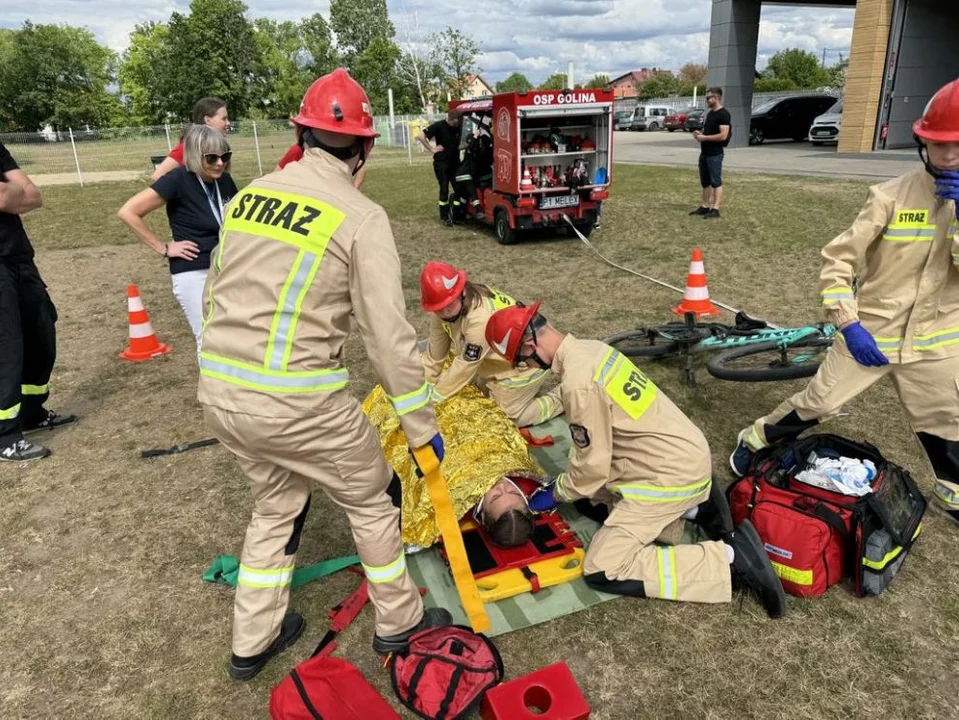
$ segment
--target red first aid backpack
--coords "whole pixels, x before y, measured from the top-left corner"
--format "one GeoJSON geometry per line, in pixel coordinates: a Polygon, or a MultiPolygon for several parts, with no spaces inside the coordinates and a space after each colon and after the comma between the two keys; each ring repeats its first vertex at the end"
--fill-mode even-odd
{"type": "Polygon", "coordinates": [[[269,708],[272,720],[400,720],[400,716],[369,683],[355,666],[343,659],[327,655],[336,646],[330,645],[323,651],[298,665],[271,693],[269,708]]]}
{"type": "Polygon", "coordinates": [[[462,717],[477,706],[487,690],[503,680],[504,668],[499,652],[485,635],[474,633],[470,628],[455,625],[422,631],[411,638],[408,650],[394,657],[391,670],[394,691],[401,702],[418,716],[430,720],[451,720],[462,717]]]}
{"type": "Polygon", "coordinates": [[[919,534],[926,503],[909,473],[883,457],[876,447],[834,435],[821,434],[784,444],[770,446],[756,453],[745,476],[731,485],[726,491],[735,524],[747,518],[753,523],[785,591],[799,597],[816,597],[847,576],[851,578],[856,596],[878,595],[889,585],[919,534]],[[796,479],[812,451],[830,451],[849,458],[873,461],[877,472],[871,483],[873,492],[861,497],[846,495],[810,485],[796,479]]]}

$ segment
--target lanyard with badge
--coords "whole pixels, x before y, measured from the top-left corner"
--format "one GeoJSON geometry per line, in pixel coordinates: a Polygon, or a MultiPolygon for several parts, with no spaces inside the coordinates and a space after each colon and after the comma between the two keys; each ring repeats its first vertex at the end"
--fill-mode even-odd
{"type": "Polygon", "coordinates": [[[208,190],[201,178],[197,177],[212,212],[219,226],[222,227],[223,223],[223,205],[218,183],[215,179],[214,184],[216,194],[216,201],[214,202],[213,194],[208,190]]]}

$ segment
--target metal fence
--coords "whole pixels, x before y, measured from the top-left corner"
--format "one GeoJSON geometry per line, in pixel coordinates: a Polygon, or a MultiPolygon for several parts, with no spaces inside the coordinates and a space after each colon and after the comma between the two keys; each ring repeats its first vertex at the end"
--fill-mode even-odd
{"type": "MultiPolygon", "coordinates": [[[[152,172],[154,167],[179,141],[184,127],[180,125],[153,126],[121,128],[48,130],[40,132],[0,134],[0,143],[4,144],[24,171],[33,176],[55,176],[51,181],[80,183],[96,181],[133,179],[152,172]]],[[[257,176],[270,171],[294,141],[293,128],[287,119],[275,120],[235,120],[228,140],[234,153],[231,172],[238,176],[257,176]]],[[[411,115],[375,118],[376,129],[382,135],[377,142],[377,162],[410,164],[428,158],[426,151],[415,141],[419,132],[429,124],[445,115],[411,115]]]]}
{"type": "MultiPolygon", "coordinates": [[[[674,96],[648,99],[640,101],[634,98],[618,99],[614,101],[614,111],[632,111],[639,105],[662,105],[679,110],[692,107],[705,108],[705,99],[703,95],[698,95],[694,103],[692,96],[674,96]]],[[[792,91],[760,92],[753,94],[752,107],[755,108],[764,103],[769,101],[791,96],[804,95],[834,94],[838,97],[841,93],[837,90],[794,90],[792,91]]]]}

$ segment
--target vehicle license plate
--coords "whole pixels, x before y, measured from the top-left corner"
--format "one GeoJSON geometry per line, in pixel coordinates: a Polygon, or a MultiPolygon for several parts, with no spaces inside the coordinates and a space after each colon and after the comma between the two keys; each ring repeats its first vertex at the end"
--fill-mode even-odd
{"type": "Polygon", "coordinates": [[[579,195],[556,195],[552,196],[545,196],[540,199],[540,209],[552,209],[578,206],[580,202],[579,195]]]}

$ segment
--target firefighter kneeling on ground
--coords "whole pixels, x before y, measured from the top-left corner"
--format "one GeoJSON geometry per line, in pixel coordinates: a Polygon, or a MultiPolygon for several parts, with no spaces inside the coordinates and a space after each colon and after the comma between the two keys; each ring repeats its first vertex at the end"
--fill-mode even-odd
{"type": "Polygon", "coordinates": [[[315,81],[305,95],[295,122],[303,127],[304,159],[251,183],[231,202],[207,283],[208,302],[200,358],[199,397],[208,426],[235,457],[251,483],[254,505],[241,556],[235,604],[230,675],[240,681],[255,676],[271,657],[293,643],[303,630],[304,618],[287,609],[295,557],[315,482],[347,515],[375,610],[374,650],[382,655],[404,649],[412,632],[452,622],[449,612],[438,608],[425,611],[417,588],[407,571],[400,532],[401,485],[383,457],[378,438],[348,387],[348,370],[340,364],[353,312],[372,365],[393,405],[411,447],[431,446],[440,460],[444,453],[416,345],[415,331],[406,319],[398,258],[386,212],[355,189],[352,180],[369,155],[376,136],[367,93],[341,68],[315,81]]]}
{"type": "Polygon", "coordinates": [[[735,531],[725,496],[711,481],[711,455],[703,433],[657,387],[622,354],[600,341],[579,339],[556,330],[539,312],[539,301],[531,307],[513,307],[497,311],[489,321],[485,335],[490,346],[511,363],[532,362],[559,375],[574,451],[567,470],[528,500],[533,511],[551,511],[557,502],[588,501],[613,506],[604,519],[589,503],[577,502],[578,510],[604,523],[590,543],[584,561],[584,581],[594,589],[614,594],[708,603],[729,602],[734,584],[755,592],[770,617],[780,617],[786,612],[784,592],[754,527],[747,519],[735,531]],[[679,544],[685,520],[695,521],[712,540],[693,544],[679,544]]]}
{"type": "Polygon", "coordinates": [[[939,511],[959,523],[959,247],[959,222],[956,202],[959,198],[959,83],[958,79],[939,90],[913,127],[924,166],[871,188],[865,205],[851,227],[824,247],[820,282],[822,303],[828,317],[841,331],[809,386],[742,431],[730,462],[735,475],[745,475],[754,452],[772,443],[790,441],[809,428],[838,415],[843,405],[889,374],[910,423],[928,457],[936,477],[934,492],[939,511]]]}
{"type": "Polygon", "coordinates": [[[491,399],[520,427],[541,424],[564,412],[559,387],[543,395],[537,394],[549,374],[545,369],[524,365],[520,369],[491,352],[486,340],[486,324],[495,311],[518,304],[512,297],[483,285],[469,282],[466,271],[441,262],[431,261],[423,268],[420,280],[422,308],[431,313],[428,346],[422,357],[427,379],[432,384],[432,401],[439,403],[454,395],[476,378],[484,380],[491,399]],[[456,357],[444,373],[443,368],[451,347],[456,357]]]}

